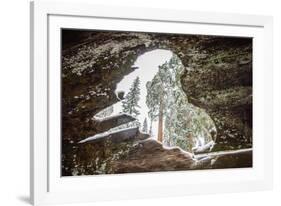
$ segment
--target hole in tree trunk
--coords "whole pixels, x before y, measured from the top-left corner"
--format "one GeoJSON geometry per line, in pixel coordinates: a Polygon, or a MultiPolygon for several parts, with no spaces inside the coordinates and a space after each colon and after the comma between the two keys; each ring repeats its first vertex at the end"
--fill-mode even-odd
{"type": "Polygon", "coordinates": [[[62,176],[164,171],[171,171],[197,169],[233,168],[252,167],[252,38],[195,35],[130,32],[76,30],[62,29],[62,74],[61,78],[62,90],[62,120],[62,176]]]}
{"type": "Polygon", "coordinates": [[[200,153],[210,151],[215,143],[216,133],[216,128],[214,122],[204,110],[188,102],[188,98],[182,89],[180,80],[184,70],[184,67],[179,57],[170,50],[156,49],[145,53],[139,56],[132,66],[137,69],[123,78],[117,85],[115,92],[116,96],[121,93],[124,94],[124,99],[106,108],[94,116],[94,118],[104,118],[120,114],[129,114],[137,120],[116,127],[112,126],[105,134],[128,128],[138,127],[141,132],[149,134],[151,138],[155,139],[162,143],[165,147],[172,147],[177,146],[189,152],[200,153]]]}

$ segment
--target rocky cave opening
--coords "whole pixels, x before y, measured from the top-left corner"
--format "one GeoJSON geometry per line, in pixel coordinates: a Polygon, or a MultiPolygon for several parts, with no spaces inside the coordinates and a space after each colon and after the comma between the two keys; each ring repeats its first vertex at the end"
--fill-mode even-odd
{"type": "MultiPolygon", "coordinates": [[[[62,162],[62,176],[104,174],[139,172],[172,171],[196,169],[236,168],[252,167],[252,39],[248,38],[171,34],[142,33],[134,32],[77,31],[64,29],[62,33],[62,162]],[[138,69],[134,64],[141,55],[159,49],[169,50],[179,58],[183,68],[178,80],[187,102],[195,108],[208,114],[211,123],[198,130],[209,132],[207,144],[212,138],[216,143],[212,149],[212,154],[199,154],[195,156],[191,153],[193,148],[181,145],[182,149],[178,147],[163,147],[163,143],[170,146],[181,144],[165,138],[160,142],[141,131],[136,127],[127,128],[124,136],[124,129],[110,133],[110,135],[101,135],[91,138],[98,134],[102,134],[114,127],[118,127],[136,121],[134,117],[125,113],[102,118],[94,118],[100,112],[125,99],[127,93],[116,90],[119,82],[138,69]]],[[[187,107],[182,108],[181,114],[186,114],[187,107]]],[[[174,111],[167,119],[173,120],[174,111]]],[[[178,129],[177,124],[170,126],[178,129]]],[[[171,125],[178,121],[170,121],[171,125]]],[[[170,130],[171,134],[178,133],[170,130]]],[[[197,109],[192,110],[196,113],[197,109]]]]}
{"type": "Polygon", "coordinates": [[[116,115],[130,115],[134,121],[115,127],[115,125],[111,128],[103,133],[99,133],[87,139],[90,140],[107,136],[122,129],[125,135],[127,129],[131,129],[136,127],[143,133],[149,134],[150,138],[157,140],[162,143],[164,147],[179,147],[185,151],[197,154],[211,151],[215,143],[216,135],[216,128],[213,121],[204,109],[195,106],[188,102],[188,98],[182,89],[180,80],[184,67],[179,57],[171,51],[166,49],[155,49],[138,56],[132,67],[137,68],[132,72],[124,77],[117,85],[115,91],[116,96],[121,93],[124,94],[124,99],[104,109],[95,115],[92,119],[101,121],[105,118],[112,118],[116,115]],[[133,84],[138,79],[138,85],[133,84]]]}

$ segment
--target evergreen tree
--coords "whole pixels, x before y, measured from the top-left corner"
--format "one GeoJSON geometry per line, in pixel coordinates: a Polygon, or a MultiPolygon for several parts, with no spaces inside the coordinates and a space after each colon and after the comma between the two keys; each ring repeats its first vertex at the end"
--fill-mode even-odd
{"type": "MultiPolygon", "coordinates": [[[[140,80],[138,76],[133,82],[133,83],[129,91],[122,102],[122,108],[123,112],[131,115],[136,118],[138,117],[140,113],[138,109],[141,107],[138,104],[138,103],[140,99],[140,80]]],[[[140,126],[140,123],[137,121],[130,123],[127,124],[127,127],[136,126],[140,126]]]]}
{"type": "Polygon", "coordinates": [[[169,91],[167,89],[170,85],[171,80],[170,76],[171,77],[169,69],[169,63],[167,62],[160,66],[159,65],[159,70],[155,76],[151,81],[146,83],[147,92],[146,103],[149,109],[149,115],[152,121],[158,118],[158,141],[162,142],[163,140],[163,125],[165,112],[169,95],[169,91]]]}
{"type": "Polygon", "coordinates": [[[142,132],[147,133],[148,133],[148,127],[147,122],[147,118],[145,118],[143,123],[142,132]]]}
{"type": "Polygon", "coordinates": [[[151,82],[147,82],[147,96],[146,103],[149,109],[149,116],[152,121],[155,121],[158,117],[158,140],[169,146],[179,146],[188,151],[192,151],[192,147],[198,144],[198,140],[206,142],[210,141],[211,139],[209,132],[215,128],[213,121],[203,110],[189,103],[185,92],[182,90],[180,81],[184,68],[177,56],[173,56],[169,61],[160,66],[158,72],[151,82]],[[163,123],[165,126],[163,129],[163,123]]]}

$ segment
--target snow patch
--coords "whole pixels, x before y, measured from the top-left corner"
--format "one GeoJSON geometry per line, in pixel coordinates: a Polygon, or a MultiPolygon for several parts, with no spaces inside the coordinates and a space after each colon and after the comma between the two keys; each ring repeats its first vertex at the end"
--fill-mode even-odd
{"type": "Polygon", "coordinates": [[[117,119],[125,115],[134,119],[136,119],[131,115],[123,113],[121,113],[119,114],[111,115],[106,117],[102,117],[101,119],[101,117],[97,117],[98,114],[93,117],[92,120],[100,122],[105,121],[112,119],[117,119]]]}
{"type": "Polygon", "coordinates": [[[126,128],[120,129],[113,131],[108,131],[101,133],[99,133],[93,136],[87,138],[78,142],[79,144],[84,143],[90,141],[102,139],[115,134],[117,133],[121,133],[126,131],[129,130],[138,129],[138,127],[133,127],[131,128],[126,128]]]}

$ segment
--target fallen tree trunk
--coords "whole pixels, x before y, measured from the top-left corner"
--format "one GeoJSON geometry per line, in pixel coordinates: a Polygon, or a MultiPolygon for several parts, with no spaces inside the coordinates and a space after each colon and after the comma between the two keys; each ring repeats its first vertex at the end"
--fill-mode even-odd
{"type": "Polygon", "coordinates": [[[252,167],[252,148],[247,148],[249,149],[245,149],[226,151],[214,152],[202,154],[194,155],[194,158],[198,161],[196,164],[196,169],[212,169],[231,168],[235,168],[252,167]]]}
{"type": "Polygon", "coordinates": [[[106,131],[113,128],[136,120],[135,118],[130,115],[123,113],[124,114],[119,114],[103,118],[100,118],[94,117],[93,122],[94,123],[92,123],[94,127],[99,133],[102,132],[106,131]]]}
{"type": "Polygon", "coordinates": [[[117,131],[100,133],[93,136],[85,139],[79,142],[80,144],[83,143],[87,143],[104,142],[109,141],[113,143],[120,143],[125,141],[136,140],[143,140],[149,138],[149,136],[150,135],[139,132],[139,128],[137,127],[133,127],[135,128],[129,128],[118,130],[117,131]]]}
{"type": "Polygon", "coordinates": [[[115,173],[125,173],[146,172],[167,171],[188,170],[192,169],[196,161],[192,158],[192,154],[183,150],[178,147],[163,147],[162,143],[156,140],[151,138],[141,141],[136,145],[134,146],[126,157],[113,162],[112,161],[112,166],[115,173]]]}

